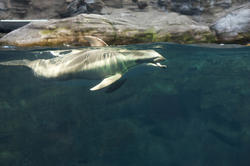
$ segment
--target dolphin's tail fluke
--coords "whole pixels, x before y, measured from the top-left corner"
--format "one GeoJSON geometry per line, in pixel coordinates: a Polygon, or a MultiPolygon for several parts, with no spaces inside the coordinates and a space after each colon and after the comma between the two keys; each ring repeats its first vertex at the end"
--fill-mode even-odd
{"type": "Polygon", "coordinates": [[[13,66],[25,66],[29,67],[31,61],[27,60],[11,60],[13,61],[0,62],[0,65],[13,66]]]}

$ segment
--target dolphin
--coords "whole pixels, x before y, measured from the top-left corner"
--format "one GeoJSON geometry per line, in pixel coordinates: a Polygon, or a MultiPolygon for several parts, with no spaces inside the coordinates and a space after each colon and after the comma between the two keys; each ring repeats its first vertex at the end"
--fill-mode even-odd
{"type": "Polygon", "coordinates": [[[166,60],[162,55],[153,50],[131,50],[121,49],[120,51],[115,49],[105,49],[102,48],[98,49],[89,49],[77,51],[73,51],[73,53],[67,53],[62,56],[56,56],[50,59],[39,59],[31,61],[26,59],[22,60],[15,60],[3,62],[0,62],[0,65],[17,66],[25,66],[32,69],[36,76],[41,77],[52,79],[66,80],[73,79],[90,79],[88,80],[97,79],[103,79],[100,83],[90,89],[92,91],[98,90],[108,86],[119,80],[126,71],[142,64],[152,65],[153,66],[162,68],[166,68],[166,65],[161,65],[160,62],[166,60]]]}

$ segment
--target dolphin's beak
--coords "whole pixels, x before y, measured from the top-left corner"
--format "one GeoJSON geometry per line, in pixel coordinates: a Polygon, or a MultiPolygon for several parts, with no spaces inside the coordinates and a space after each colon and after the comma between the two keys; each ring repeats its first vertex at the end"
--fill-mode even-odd
{"type": "Polygon", "coordinates": [[[165,57],[161,56],[156,58],[155,57],[154,62],[158,62],[165,61],[167,59],[165,57]]]}

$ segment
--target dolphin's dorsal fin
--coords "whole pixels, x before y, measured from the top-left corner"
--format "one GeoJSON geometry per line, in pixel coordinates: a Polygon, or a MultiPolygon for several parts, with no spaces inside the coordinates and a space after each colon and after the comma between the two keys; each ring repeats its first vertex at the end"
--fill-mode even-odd
{"type": "Polygon", "coordinates": [[[90,44],[90,46],[94,46],[92,47],[99,46],[107,46],[109,45],[105,43],[102,39],[92,36],[84,36],[84,39],[88,41],[90,44]]]}
{"type": "Polygon", "coordinates": [[[116,74],[111,76],[104,79],[98,84],[90,89],[92,91],[98,90],[108,86],[110,85],[121,78],[122,76],[122,74],[118,73],[116,74]]]}

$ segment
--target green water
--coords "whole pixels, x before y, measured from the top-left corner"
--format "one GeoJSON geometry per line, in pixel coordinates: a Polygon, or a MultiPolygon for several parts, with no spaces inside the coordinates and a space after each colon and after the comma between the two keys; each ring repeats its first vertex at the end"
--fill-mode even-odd
{"type": "MultiPolygon", "coordinates": [[[[61,81],[36,78],[30,69],[23,67],[0,66],[0,166],[7,166],[155,166],[250,166],[250,47],[230,48],[223,46],[217,48],[179,45],[162,43],[124,46],[128,49],[153,49],[168,59],[163,63],[169,67],[165,70],[152,67],[139,67],[130,71],[125,75],[126,81],[118,90],[108,93],[104,90],[93,92],[88,90],[100,81],[77,80],[61,81]]],[[[0,49],[0,61],[4,61],[20,59],[27,59],[50,58],[49,53],[44,53],[47,49],[36,49],[27,50],[17,49],[0,49]]]]}

